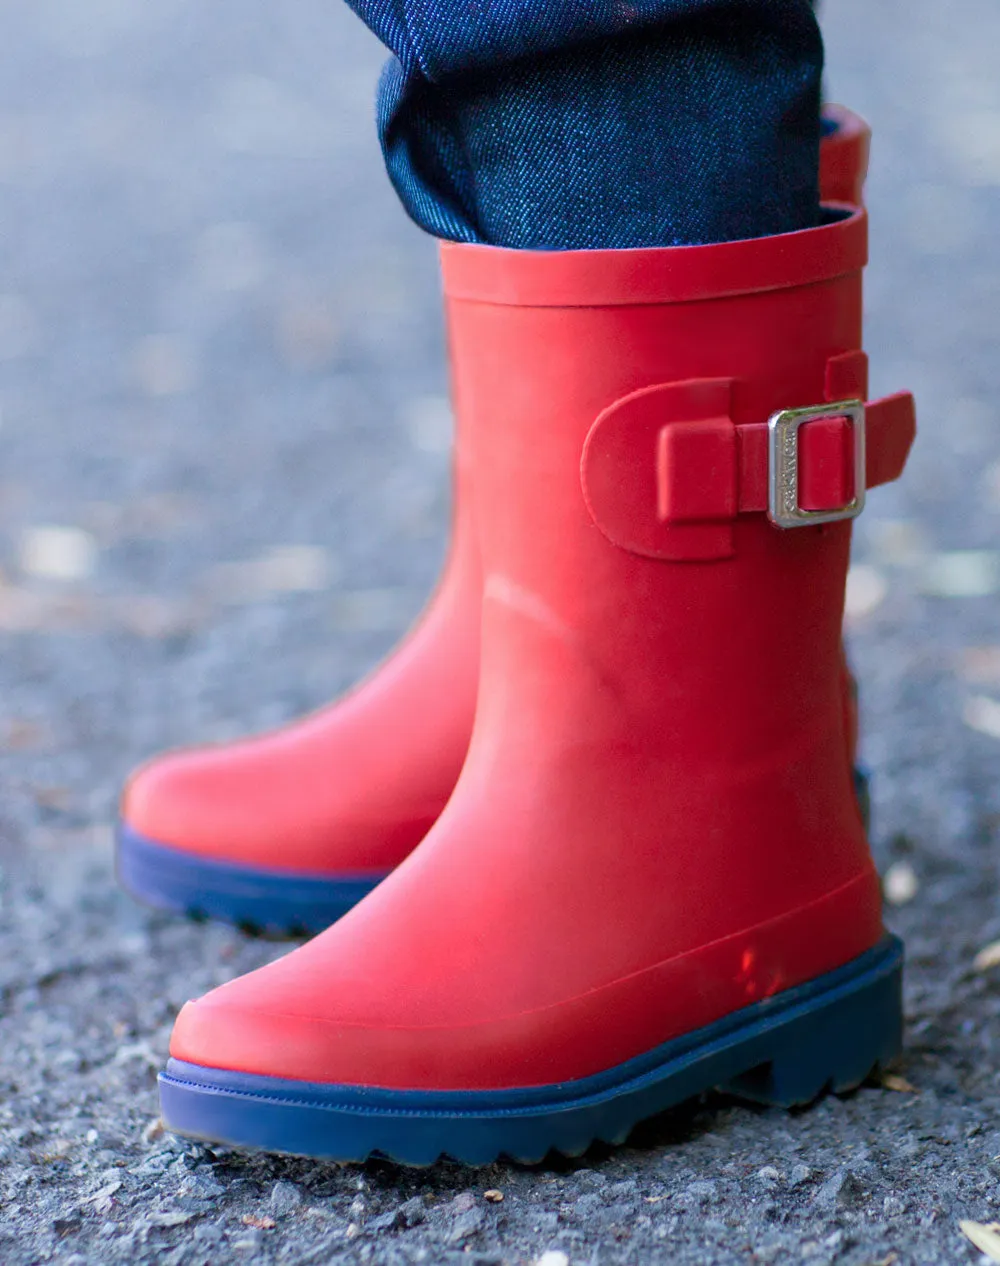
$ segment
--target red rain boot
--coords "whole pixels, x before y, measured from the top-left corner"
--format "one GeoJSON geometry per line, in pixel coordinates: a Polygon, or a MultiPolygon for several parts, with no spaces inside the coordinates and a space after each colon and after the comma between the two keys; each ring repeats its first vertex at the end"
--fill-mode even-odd
{"type": "Polygon", "coordinates": [[[861,274],[866,254],[866,213],[856,210],[806,232],[720,245],[651,250],[538,253],[453,245],[443,248],[456,407],[471,454],[485,579],[479,700],[469,754],[453,797],[426,840],[396,872],[334,927],[293,953],[184,1007],[160,1085],[163,1118],[172,1130],[226,1143],[349,1160],[376,1154],[427,1164],[443,1153],[470,1162],[582,1152],[593,1139],[622,1140],[638,1120],[718,1084],[774,1104],[806,1103],[826,1086],[851,1087],[899,1049],[901,949],[882,929],[879,885],[854,799],[845,730],[841,629],[851,527],[869,488],[899,476],[914,434],[913,398],[905,394],[864,407],[867,361],[861,349],[861,274]]]}
{"type": "MultiPolygon", "coordinates": [[[[175,911],[199,913],[273,931],[321,931],[358,900],[408,854],[428,831],[450,796],[464,760],[473,721],[477,680],[481,582],[468,479],[457,480],[453,550],[441,585],[418,629],[387,663],[346,699],[279,730],[237,743],[179,751],[152,761],[132,777],[124,796],[118,842],[118,870],[123,885],[143,900],[175,911]]],[[[821,183],[825,200],[859,202],[867,164],[868,125],[842,107],[828,106],[821,155],[821,183]]],[[[858,776],[859,796],[867,797],[866,780],[858,776]]]]}
{"type": "Polygon", "coordinates": [[[118,874],[124,887],[153,906],[228,920],[252,929],[315,933],[330,925],[385,877],[424,838],[451,794],[467,753],[478,673],[481,580],[467,475],[458,471],[452,548],[441,582],[421,622],[384,665],[340,702],[281,729],[236,743],[178,751],[157,759],[135,773],[125,791],[118,837],[118,874]]]}

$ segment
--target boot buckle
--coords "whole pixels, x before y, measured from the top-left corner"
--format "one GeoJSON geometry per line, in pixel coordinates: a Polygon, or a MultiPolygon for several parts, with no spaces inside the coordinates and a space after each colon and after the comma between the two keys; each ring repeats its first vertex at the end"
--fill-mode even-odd
{"type": "Polygon", "coordinates": [[[786,529],[844,521],[856,518],[864,508],[866,496],[866,408],[861,399],[851,399],[828,404],[778,411],[768,421],[768,517],[778,527],[786,529]],[[845,505],[831,509],[813,510],[802,508],[799,499],[799,430],[806,423],[826,418],[842,418],[850,422],[853,441],[854,495],[845,505]]]}

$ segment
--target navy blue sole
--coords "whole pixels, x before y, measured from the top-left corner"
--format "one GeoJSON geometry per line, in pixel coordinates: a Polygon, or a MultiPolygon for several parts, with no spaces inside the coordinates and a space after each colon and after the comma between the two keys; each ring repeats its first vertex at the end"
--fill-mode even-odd
{"type": "Polygon", "coordinates": [[[116,866],[120,884],[137,899],[154,907],[198,918],[223,920],[249,932],[283,935],[313,935],[326,929],[373,889],[386,875],[311,875],[277,869],[251,868],[199,857],[146,839],[122,823],[117,831],[116,866]]]}
{"type": "Polygon", "coordinates": [[[715,1087],[759,1103],[789,1107],[808,1104],[828,1088],[840,1093],[856,1087],[878,1066],[896,1057],[902,1046],[902,944],[888,935],[878,946],[842,968],[731,1015],[604,1072],[568,1083],[493,1091],[416,1091],[300,1082],[214,1069],[172,1059],[159,1079],[162,1117],[166,1127],[179,1134],[231,1146],[347,1162],[378,1156],[408,1165],[427,1166],[443,1156],[472,1165],[488,1164],[503,1155],[519,1162],[538,1162],[553,1150],[569,1156],[581,1155],[594,1140],[620,1145],[637,1123],[715,1087]]]}

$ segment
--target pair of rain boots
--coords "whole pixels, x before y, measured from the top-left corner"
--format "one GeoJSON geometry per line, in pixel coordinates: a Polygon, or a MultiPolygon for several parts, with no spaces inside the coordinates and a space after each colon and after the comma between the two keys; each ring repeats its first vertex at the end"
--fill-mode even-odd
{"type": "MultiPolygon", "coordinates": [[[[170,758],[202,766],[212,845],[186,853],[231,873],[275,864],[254,828],[237,853],[226,789],[249,801],[248,828],[281,800],[308,799],[335,774],[320,757],[303,768],[293,750],[353,716],[358,733],[325,749],[371,787],[336,824],[338,885],[382,883],[330,929],[293,953],[186,1006],[178,1019],[160,1092],[165,1123],[179,1132],[226,1143],[347,1160],[378,1154],[419,1165],[444,1154],[472,1163],[579,1153],[593,1140],[621,1141],[637,1121],[715,1085],[774,1104],[806,1103],[826,1086],[849,1088],[899,1050],[901,947],[882,930],[880,893],[852,780],[853,717],[840,637],[851,527],[869,489],[900,475],[914,434],[913,398],[904,394],[866,405],[867,362],[861,347],[861,274],[867,253],[864,211],[831,205],[820,227],[777,237],[699,247],[546,254],[447,244],[442,253],[460,451],[456,546],[435,604],[399,657],[336,711],[237,752],[235,764],[257,761],[255,776],[225,783],[231,752],[170,758]],[[473,680],[475,722],[453,700],[473,680]],[[414,775],[437,774],[443,809],[414,775]],[[388,807],[397,811],[384,835],[376,825],[388,807]],[[454,750],[434,750],[435,725],[454,750]],[[401,782],[407,796],[379,798],[401,782]]],[[[149,849],[155,784],[169,785],[171,763],[141,773],[126,796],[121,869],[140,893],[133,843],[149,849]]],[[[322,831],[292,860],[296,826],[316,823],[292,813],[281,848],[283,878],[321,883],[322,831]]],[[[339,914],[356,893],[338,888],[339,914]]]]}
{"type": "MultiPolygon", "coordinates": [[[[154,760],[135,774],[125,791],[118,845],[119,874],[125,887],[141,899],[174,912],[213,917],[267,933],[318,933],[333,923],[411,853],[438,819],[453,791],[469,748],[479,680],[479,643],[483,584],[468,447],[460,426],[455,466],[455,508],[451,550],[440,584],[420,623],[386,663],[347,697],[287,727],[237,743],[184,750],[154,760]]],[[[821,181],[824,201],[860,205],[871,135],[862,119],[839,106],[825,110],[821,181]]],[[[845,724],[853,762],[857,726],[854,684],[844,665],[845,724]]],[[[864,801],[867,787],[859,772],[858,789],[864,801]]]]}

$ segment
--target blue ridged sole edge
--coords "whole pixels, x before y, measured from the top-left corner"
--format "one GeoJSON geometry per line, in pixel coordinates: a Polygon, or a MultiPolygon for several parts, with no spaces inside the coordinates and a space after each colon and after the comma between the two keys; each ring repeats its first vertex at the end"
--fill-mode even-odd
{"type": "Polygon", "coordinates": [[[116,865],[119,882],[133,896],[150,906],[196,917],[226,921],[251,932],[285,935],[314,934],[326,929],[371,891],[386,875],[311,875],[269,868],[253,868],[202,858],[149,840],[121,822],[117,830],[116,865]]]}
{"type": "Polygon", "coordinates": [[[808,1104],[828,1088],[840,1093],[856,1087],[878,1066],[898,1056],[902,1043],[902,943],[888,935],[873,949],[842,968],[750,1007],[601,1073],[568,1083],[495,1091],[417,1091],[299,1082],[209,1068],[173,1059],[159,1078],[163,1122],[177,1134],[237,1147],[341,1161],[362,1161],[373,1155],[410,1165],[429,1165],[443,1155],[471,1165],[488,1164],[502,1155],[527,1164],[541,1160],[551,1151],[580,1156],[594,1140],[620,1145],[637,1123],[715,1087],[759,1103],[788,1107],[808,1104]]]}

